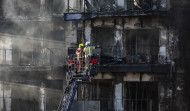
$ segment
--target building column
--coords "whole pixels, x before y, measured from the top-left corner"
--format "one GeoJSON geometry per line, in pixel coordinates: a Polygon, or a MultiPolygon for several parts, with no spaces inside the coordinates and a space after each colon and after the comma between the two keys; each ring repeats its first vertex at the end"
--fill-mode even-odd
{"type": "Polygon", "coordinates": [[[87,41],[91,42],[91,21],[85,21],[84,34],[85,32],[84,36],[85,35],[86,42],[87,41]]]}
{"type": "Polygon", "coordinates": [[[159,44],[160,48],[159,46],[159,58],[158,62],[161,63],[165,63],[167,58],[167,30],[165,29],[161,29],[160,31],[159,44]]]}
{"type": "Polygon", "coordinates": [[[125,56],[124,53],[125,55],[124,51],[123,47],[124,49],[123,36],[123,28],[122,19],[117,19],[119,20],[116,20],[115,26],[115,30],[114,39],[115,43],[112,45],[116,46],[117,50],[116,48],[117,53],[116,51],[116,56],[117,58],[121,58],[125,56]]]}
{"type": "Polygon", "coordinates": [[[115,86],[115,96],[114,101],[115,111],[123,111],[122,97],[123,87],[123,83],[116,83],[115,86]]]}
{"type": "Polygon", "coordinates": [[[42,85],[40,89],[40,111],[46,111],[46,105],[44,104],[46,104],[45,100],[46,102],[45,97],[45,92],[44,83],[42,83],[42,85]]]}
{"type": "Polygon", "coordinates": [[[5,83],[6,82],[0,82],[0,111],[11,111],[11,86],[10,85],[5,83]]]}
{"type": "Polygon", "coordinates": [[[43,17],[45,10],[46,6],[45,8],[46,2],[46,0],[40,0],[40,15],[42,15],[43,17]]]}

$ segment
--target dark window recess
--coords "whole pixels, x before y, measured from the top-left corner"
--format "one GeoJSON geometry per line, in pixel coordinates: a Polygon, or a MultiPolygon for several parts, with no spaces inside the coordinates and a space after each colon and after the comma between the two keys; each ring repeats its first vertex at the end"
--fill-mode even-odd
{"type": "Polygon", "coordinates": [[[16,99],[14,98],[10,98],[11,100],[11,109],[13,109],[13,111],[20,111],[22,109],[24,111],[30,111],[28,110],[35,111],[39,111],[40,109],[39,103],[40,104],[39,102],[40,101],[35,98],[31,98],[31,100],[25,100],[20,98],[16,99]]]}
{"type": "Polygon", "coordinates": [[[62,85],[63,81],[64,80],[48,80],[46,81],[45,82],[45,87],[53,89],[57,89],[62,90],[63,88],[63,83],[62,85]]]}
{"type": "Polygon", "coordinates": [[[113,111],[114,107],[113,100],[114,102],[114,85],[112,84],[112,80],[96,80],[91,84],[93,84],[92,91],[93,89],[92,98],[94,100],[100,100],[100,111],[113,111]]]}
{"type": "Polygon", "coordinates": [[[92,36],[91,41],[93,45],[99,45],[100,47],[109,46],[113,45],[115,40],[114,39],[114,28],[104,27],[101,27],[97,28],[93,28],[92,31],[92,36]]]}
{"type": "Polygon", "coordinates": [[[45,12],[50,15],[53,13],[53,1],[55,0],[46,0],[45,4],[46,2],[45,7],[46,12],[45,10],[45,12]]]}
{"type": "Polygon", "coordinates": [[[53,31],[49,32],[51,33],[47,33],[46,37],[47,35],[47,39],[52,40],[64,41],[64,31],[62,30],[55,30],[53,31]]]}
{"type": "Polygon", "coordinates": [[[157,57],[159,50],[159,30],[151,29],[144,29],[140,30],[126,30],[123,36],[124,36],[123,38],[125,43],[124,48],[126,51],[126,62],[131,63],[147,63],[151,62],[152,63],[156,63],[157,61],[158,55],[157,57]]]}
{"type": "Polygon", "coordinates": [[[114,50],[113,44],[114,45],[115,45],[114,32],[114,28],[104,27],[99,27],[97,28],[93,28],[92,31],[92,36],[91,41],[92,45],[96,45],[95,46],[99,45],[101,49],[101,64],[108,63],[116,61],[114,60],[115,54],[117,54],[114,50]]]}
{"type": "Polygon", "coordinates": [[[139,83],[133,82],[129,82],[131,83],[126,83],[124,88],[124,110],[129,111],[158,111],[158,90],[157,83],[149,82],[143,82],[139,83]]]}
{"type": "MultiPolygon", "coordinates": [[[[24,52],[20,52],[20,60],[21,58],[20,63],[21,61],[20,65],[26,66],[27,65],[33,65],[33,52],[31,51],[22,51],[24,52]]],[[[17,54],[18,54],[18,53],[17,52],[17,54]]]]}
{"type": "Polygon", "coordinates": [[[21,65],[20,61],[21,62],[20,60],[21,58],[20,54],[21,56],[21,51],[17,49],[13,50],[12,51],[12,61],[14,65],[21,65]]]}
{"type": "Polygon", "coordinates": [[[78,44],[82,43],[83,39],[82,41],[82,30],[77,30],[77,42],[78,44]]]}
{"type": "Polygon", "coordinates": [[[1,22],[0,25],[0,30],[1,28],[0,32],[3,33],[12,34],[16,34],[14,33],[18,31],[21,32],[20,30],[22,29],[17,25],[12,22],[1,22]],[[17,28],[16,29],[16,27],[17,27],[17,28]]]}
{"type": "Polygon", "coordinates": [[[3,0],[0,0],[0,17],[3,17],[3,0]]]}
{"type": "Polygon", "coordinates": [[[40,13],[40,1],[38,0],[37,1],[31,0],[20,0],[18,1],[14,1],[14,7],[15,11],[12,12],[15,12],[16,10],[16,14],[14,15],[19,16],[30,16],[28,17],[33,16],[38,16],[40,13]]]}
{"type": "Polygon", "coordinates": [[[114,107],[113,100],[114,102],[114,87],[112,83],[112,80],[94,80],[89,84],[81,83],[78,88],[77,95],[77,99],[80,100],[86,100],[84,99],[93,100],[91,101],[95,100],[100,101],[100,111],[113,111],[114,107]]]}
{"type": "Polygon", "coordinates": [[[53,13],[56,14],[63,14],[64,10],[64,1],[62,0],[54,0],[53,3],[53,13]]]}
{"type": "Polygon", "coordinates": [[[113,63],[116,64],[140,64],[145,63],[143,64],[152,63],[154,64],[157,63],[158,58],[159,46],[159,30],[157,29],[140,29],[124,30],[123,33],[121,40],[116,40],[119,38],[114,38],[114,32],[115,32],[113,28],[103,27],[99,28],[93,28],[92,31],[92,39],[91,43],[96,46],[97,45],[99,45],[101,49],[101,64],[113,63]]]}
{"type": "Polygon", "coordinates": [[[100,90],[99,95],[100,93],[99,98],[100,102],[101,106],[100,104],[101,111],[113,111],[114,107],[113,108],[114,104],[113,106],[114,97],[113,99],[114,92],[112,91],[114,91],[114,87],[111,82],[112,81],[107,81],[107,83],[105,82],[100,82],[99,84],[100,90]]]}

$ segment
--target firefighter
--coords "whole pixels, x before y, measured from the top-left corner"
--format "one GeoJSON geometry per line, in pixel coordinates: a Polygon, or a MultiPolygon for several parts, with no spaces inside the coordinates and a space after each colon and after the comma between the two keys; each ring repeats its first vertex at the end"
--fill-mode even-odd
{"type": "Polygon", "coordinates": [[[80,43],[82,44],[79,44],[79,48],[77,48],[76,53],[78,65],[77,63],[77,72],[80,72],[78,73],[82,72],[82,68],[83,58],[83,54],[84,44],[80,43]]]}
{"type": "Polygon", "coordinates": [[[134,6],[139,7],[137,8],[141,9],[143,8],[139,5],[140,3],[140,1],[138,0],[134,0],[134,6]]]}
{"type": "Polygon", "coordinates": [[[95,47],[90,45],[90,42],[87,42],[86,41],[84,50],[85,54],[85,71],[87,71],[89,67],[90,64],[89,63],[92,57],[92,52],[94,48],[95,50],[95,47]]]}

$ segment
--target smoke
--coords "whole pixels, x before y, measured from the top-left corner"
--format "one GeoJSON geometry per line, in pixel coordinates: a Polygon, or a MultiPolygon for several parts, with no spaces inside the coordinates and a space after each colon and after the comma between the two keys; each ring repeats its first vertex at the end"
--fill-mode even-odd
{"type": "MultiPolygon", "coordinates": [[[[10,111],[11,106],[15,110],[19,109],[26,110],[30,109],[31,107],[35,110],[40,109],[40,100],[42,104],[52,106],[52,105],[56,106],[58,103],[58,99],[61,92],[62,87],[55,87],[60,90],[46,89],[48,88],[43,87],[43,89],[39,83],[45,82],[49,73],[54,73],[58,75],[59,71],[55,72],[48,71],[37,71],[37,68],[34,68],[34,71],[30,71],[24,70],[31,66],[39,67],[43,66],[45,67],[54,66],[62,66],[64,62],[64,58],[66,54],[66,50],[64,38],[65,28],[64,23],[62,18],[55,17],[52,15],[59,14],[63,14],[64,8],[64,2],[62,1],[58,2],[58,0],[3,0],[3,4],[0,4],[3,8],[1,13],[2,13],[3,17],[0,22],[0,65],[2,65],[1,69],[4,71],[0,71],[0,80],[20,83],[16,84],[10,83],[11,90],[6,89],[3,91],[7,90],[11,92],[11,97],[7,98],[5,103],[1,102],[1,97],[2,92],[1,88],[2,84],[0,82],[0,111],[4,104],[6,105],[7,111],[10,111]],[[20,69],[25,71],[7,71],[3,67],[10,68],[7,70],[12,70],[13,66],[16,70],[17,66],[19,70],[20,65],[22,67],[20,69]],[[44,92],[40,93],[40,88],[42,88],[44,92]],[[50,99],[53,103],[47,103],[50,99]],[[9,107],[7,101],[11,101],[9,107]],[[20,84],[31,84],[29,85],[18,85],[20,84]],[[43,95],[43,98],[39,95],[43,95]]],[[[51,88],[55,86],[60,86],[60,82],[56,82],[52,84],[51,88]]],[[[56,109],[55,107],[50,110],[56,109]]]]}
{"type": "Polygon", "coordinates": [[[36,13],[37,13],[39,14],[35,16],[38,16],[41,12],[42,14],[43,8],[41,11],[39,5],[46,5],[42,3],[40,4],[39,2],[41,1],[26,0],[28,1],[22,0],[16,0],[18,1],[12,0],[6,0],[3,2],[4,10],[3,8],[4,17],[7,18],[18,18],[16,17],[24,18],[31,15],[32,16],[36,13]]]}
{"type": "MultiPolygon", "coordinates": [[[[7,55],[6,59],[11,60],[10,58],[14,59],[13,51],[12,53],[9,49],[16,49],[15,53],[17,53],[18,54],[14,56],[20,56],[23,61],[32,61],[33,63],[27,62],[22,64],[24,65],[28,65],[35,64],[37,63],[34,63],[34,59],[36,59],[35,61],[40,62],[37,64],[42,65],[49,65],[52,63],[58,65],[63,65],[63,58],[66,53],[65,52],[66,49],[62,48],[65,46],[64,39],[64,25],[63,21],[57,20],[53,20],[52,17],[53,14],[63,13],[63,10],[62,12],[60,11],[64,5],[64,2],[59,2],[56,0],[53,1],[49,0],[41,0],[37,1],[29,0],[15,0],[17,1],[11,0],[5,0],[2,5],[3,5],[3,12],[5,20],[0,22],[0,29],[1,49],[5,49],[11,53],[5,54],[5,51],[1,51],[1,55],[0,56],[2,56],[7,55]],[[49,59],[53,58],[56,60],[51,60],[49,59]],[[55,6],[58,5],[59,7],[55,6]]],[[[19,59],[19,57],[15,58],[19,59]]],[[[21,64],[17,64],[15,65],[19,65],[21,64]]]]}
{"type": "Polygon", "coordinates": [[[46,110],[45,106],[48,105],[51,110],[55,109],[57,108],[51,106],[55,106],[59,103],[58,102],[56,99],[60,97],[62,92],[63,91],[50,89],[39,86],[39,87],[37,86],[21,84],[5,82],[0,81],[0,110],[3,111],[6,109],[5,111],[9,111],[14,110],[16,111],[21,109],[23,110],[34,109],[38,111],[39,110],[43,111],[46,110]],[[52,101],[49,101],[50,100],[52,101]]]}
{"type": "Polygon", "coordinates": [[[5,3],[2,5],[6,7],[3,9],[3,13],[5,17],[5,18],[9,18],[15,15],[16,15],[16,11],[14,7],[13,8],[14,5],[12,1],[13,0],[7,0],[3,2],[5,3]]]}

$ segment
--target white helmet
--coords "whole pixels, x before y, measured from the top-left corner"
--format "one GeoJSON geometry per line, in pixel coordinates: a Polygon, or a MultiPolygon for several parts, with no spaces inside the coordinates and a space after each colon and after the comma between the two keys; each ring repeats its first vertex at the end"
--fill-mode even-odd
{"type": "Polygon", "coordinates": [[[89,40],[88,42],[85,43],[85,46],[89,46],[90,44],[89,40]]]}

